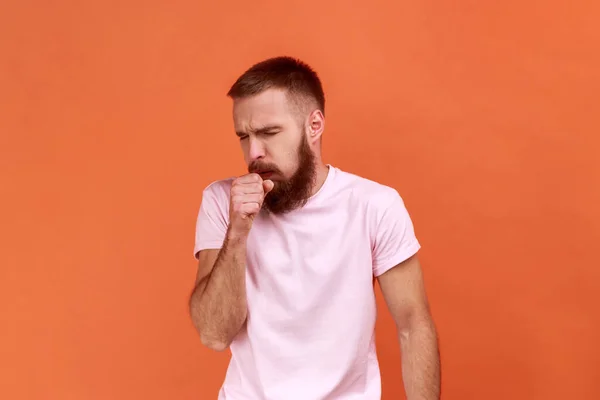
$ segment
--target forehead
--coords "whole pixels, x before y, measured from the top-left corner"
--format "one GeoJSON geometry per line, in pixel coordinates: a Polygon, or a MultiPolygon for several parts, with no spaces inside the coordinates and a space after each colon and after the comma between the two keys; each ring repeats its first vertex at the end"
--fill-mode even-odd
{"type": "Polygon", "coordinates": [[[234,123],[236,130],[257,129],[263,126],[275,124],[283,125],[293,121],[293,115],[292,108],[285,91],[280,89],[270,89],[253,96],[234,100],[233,107],[233,113],[234,123]]]}

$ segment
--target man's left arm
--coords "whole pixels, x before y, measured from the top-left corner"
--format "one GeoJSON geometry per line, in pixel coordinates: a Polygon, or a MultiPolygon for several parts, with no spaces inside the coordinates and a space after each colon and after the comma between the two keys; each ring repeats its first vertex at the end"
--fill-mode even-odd
{"type": "Polygon", "coordinates": [[[436,329],[430,313],[429,307],[424,285],[421,267],[417,255],[414,255],[378,276],[379,284],[386,303],[396,325],[400,343],[401,353],[402,373],[407,400],[438,400],[440,396],[440,361],[436,329]]]}
{"type": "Polygon", "coordinates": [[[385,300],[395,322],[399,338],[402,358],[402,372],[407,400],[438,400],[440,396],[440,363],[436,330],[430,314],[420,262],[417,256],[420,246],[415,234],[413,224],[403,200],[396,190],[389,190],[378,197],[375,206],[373,236],[373,274],[377,278],[385,300]]]}

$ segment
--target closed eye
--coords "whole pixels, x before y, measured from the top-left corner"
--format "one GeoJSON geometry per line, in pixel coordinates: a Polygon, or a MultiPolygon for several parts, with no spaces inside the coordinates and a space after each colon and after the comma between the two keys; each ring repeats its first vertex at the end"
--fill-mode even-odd
{"type": "MultiPolygon", "coordinates": [[[[255,130],[254,133],[255,135],[272,136],[277,134],[281,132],[282,128],[277,125],[273,125],[275,126],[269,126],[255,130]]],[[[247,139],[249,135],[243,132],[239,131],[240,132],[236,132],[236,134],[240,139],[240,141],[247,139]]]]}

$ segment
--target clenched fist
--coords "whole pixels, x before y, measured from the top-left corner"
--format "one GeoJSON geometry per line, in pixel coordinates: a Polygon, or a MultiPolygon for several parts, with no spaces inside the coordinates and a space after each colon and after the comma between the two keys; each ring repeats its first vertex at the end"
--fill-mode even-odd
{"type": "Polygon", "coordinates": [[[257,173],[252,173],[236,178],[232,185],[230,193],[230,220],[229,227],[232,232],[237,235],[248,235],[254,218],[261,209],[264,199],[268,192],[273,189],[274,183],[270,180],[263,180],[257,173]]]}

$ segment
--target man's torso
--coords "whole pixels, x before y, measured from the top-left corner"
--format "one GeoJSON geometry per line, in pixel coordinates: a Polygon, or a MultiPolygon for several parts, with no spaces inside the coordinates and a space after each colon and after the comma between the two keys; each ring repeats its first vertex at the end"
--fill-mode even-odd
{"type": "MultiPolygon", "coordinates": [[[[232,357],[220,395],[219,400],[270,400],[379,399],[381,394],[379,369],[375,348],[374,330],[376,317],[376,307],[373,287],[374,271],[373,252],[383,210],[395,193],[393,189],[342,171],[330,166],[329,174],[323,186],[304,207],[284,215],[261,213],[255,218],[247,244],[246,284],[248,311],[247,322],[230,346],[232,357]]],[[[232,179],[215,183],[227,195],[232,179]]]]}

